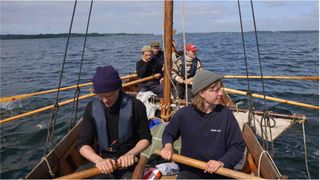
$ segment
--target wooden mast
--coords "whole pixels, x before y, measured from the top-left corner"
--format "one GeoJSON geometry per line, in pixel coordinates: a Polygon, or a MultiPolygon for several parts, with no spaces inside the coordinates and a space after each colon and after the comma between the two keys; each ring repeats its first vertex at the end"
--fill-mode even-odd
{"type": "Polygon", "coordinates": [[[164,96],[163,101],[161,107],[161,118],[166,121],[170,120],[169,119],[171,109],[171,84],[170,80],[171,76],[172,58],[172,41],[173,21],[173,0],[164,0],[164,96]]]}

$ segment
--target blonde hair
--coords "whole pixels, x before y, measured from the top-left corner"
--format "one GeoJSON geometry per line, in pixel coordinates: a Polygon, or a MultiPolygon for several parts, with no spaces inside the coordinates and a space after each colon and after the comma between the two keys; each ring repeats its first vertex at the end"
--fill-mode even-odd
{"type": "Polygon", "coordinates": [[[204,91],[203,90],[199,92],[192,98],[192,104],[196,109],[200,111],[204,111],[204,99],[200,94],[200,92],[204,91]]]}

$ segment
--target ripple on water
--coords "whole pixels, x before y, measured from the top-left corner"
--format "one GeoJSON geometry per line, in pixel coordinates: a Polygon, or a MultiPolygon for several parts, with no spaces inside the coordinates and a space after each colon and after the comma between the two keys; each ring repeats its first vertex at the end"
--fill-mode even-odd
{"type": "MultiPolygon", "coordinates": [[[[1,96],[7,96],[57,88],[65,43],[65,38],[47,39],[9,40],[1,41],[1,96]]],[[[287,75],[291,76],[306,75],[319,75],[318,32],[284,32],[278,33],[262,32],[258,34],[261,39],[261,54],[264,75],[287,75]]],[[[1,125],[1,178],[19,178],[25,176],[40,159],[42,155],[46,137],[46,129],[48,122],[52,115],[51,110],[11,123],[1,125]]],[[[149,44],[153,40],[161,41],[163,37],[156,35],[131,35],[119,36],[92,37],[88,42],[80,81],[87,82],[91,80],[97,66],[113,65],[122,74],[134,71],[136,63],[141,57],[140,50],[145,44],[149,44]]],[[[243,55],[243,51],[240,33],[204,33],[198,34],[194,33],[188,37],[189,42],[195,43],[199,48],[198,56],[202,61],[205,68],[214,71],[227,75],[246,75],[246,70],[243,55]]],[[[303,139],[301,124],[294,125],[275,140],[275,161],[282,173],[292,178],[306,178],[304,159],[303,139]]],[[[312,178],[319,178],[319,149],[318,145],[319,139],[319,112],[311,109],[307,109],[268,101],[268,108],[275,112],[291,114],[297,113],[306,115],[308,120],[305,125],[307,140],[310,171],[312,178]]],[[[265,80],[266,95],[317,105],[319,100],[319,84],[308,81],[273,81],[265,80]]],[[[0,116],[5,118],[55,103],[55,93],[6,104],[0,104],[0,116]]],[[[63,86],[74,84],[77,75],[83,42],[83,38],[71,38],[69,53],[62,81],[63,86]]],[[[260,75],[259,64],[255,44],[254,33],[246,32],[246,40],[249,75],[260,75]]],[[[59,118],[57,122],[56,137],[60,140],[66,133],[72,108],[70,106],[59,110],[59,118]]],[[[224,79],[225,86],[242,90],[247,90],[247,80],[224,79]]],[[[257,80],[250,80],[252,90],[257,93],[262,93],[261,82],[257,80]]],[[[247,97],[232,95],[236,102],[242,103],[239,107],[247,108],[247,97]]],[[[264,100],[254,99],[254,104],[257,110],[264,110],[264,100]]],[[[68,91],[60,94],[62,100],[73,98],[73,91],[68,91]]],[[[176,39],[178,46],[183,42],[181,36],[177,34],[176,39]]],[[[79,103],[82,111],[88,100],[79,103]]]]}

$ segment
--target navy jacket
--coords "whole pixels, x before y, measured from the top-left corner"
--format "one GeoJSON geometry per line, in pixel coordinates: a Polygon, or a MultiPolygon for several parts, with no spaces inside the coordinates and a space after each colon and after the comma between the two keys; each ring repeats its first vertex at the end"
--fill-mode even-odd
{"type": "MultiPolygon", "coordinates": [[[[133,138],[128,141],[121,144],[116,154],[119,155],[123,155],[135,146],[138,141],[142,139],[147,139],[151,144],[152,137],[150,131],[147,117],[146,113],[146,109],[143,103],[135,98],[132,98],[133,102],[133,138]]],[[[94,118],[92,114],[92,105],[93,101],[88,103],[88,104],[85,110],[83,118],[83,122],[80,129],[80,135],[76,146],[80,149],[84,145],[89,145],[96,149],[93,145],[97,143],[97,132],[94,118]]],[[[122,91],[117,101],[113,106],[109,108],[105,107],[105,112],[108,118],[107,122],[108,126],[108,135],[111,142],[116,139],[117,139],[119,134],[118,129],[118,124],[120,108],[120,102],[124,93],[122,91]]],[[[107,128],[105,127],[98,127],[101,128],[107,128]]]]}

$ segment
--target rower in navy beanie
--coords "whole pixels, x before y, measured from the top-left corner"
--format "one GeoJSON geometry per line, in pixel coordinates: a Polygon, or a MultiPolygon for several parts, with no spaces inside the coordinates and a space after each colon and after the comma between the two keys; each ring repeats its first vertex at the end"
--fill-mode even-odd
{"type": "Polygon", "coordinates": [[[117,71],[110,65],[107,66],[102,67],[98,67],[97,66],[95,75],[93,77],[92,81],[93,83],[94,93],[98,93],[96,94],[110,92],[121,89],[122,85],[122,82],[117,71]]]}

